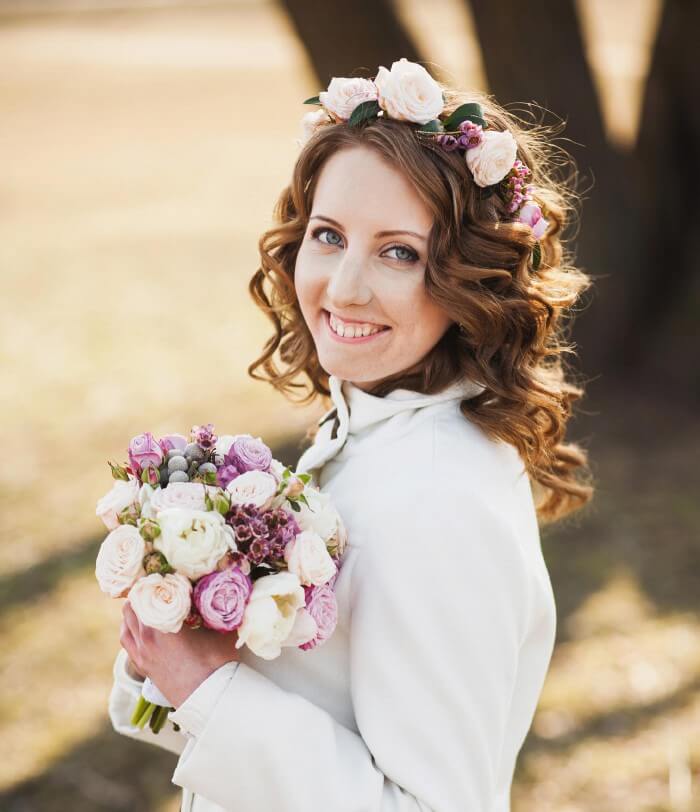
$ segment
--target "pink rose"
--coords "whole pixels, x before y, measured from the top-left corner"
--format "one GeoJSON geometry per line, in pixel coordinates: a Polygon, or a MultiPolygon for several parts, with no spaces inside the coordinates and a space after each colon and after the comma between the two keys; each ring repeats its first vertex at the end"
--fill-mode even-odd
{"type": "Polygon", "coordinates": [[[195,585],[193,599],[205,626],[221,632],[229,632],[239,627],[243,620],[244,613],[253,585],[252,580],[235,565],[221,571],[216,571],[201,578],[195,585]]]}
{"type": "Polygon", "coordinates": [[[149,431],[135,437],[130,441],[128,452],[130,462],[135,468],[137,472],[150,465],[157,467],[163,462],[164,455],[161,447],[154,437],[149,431]]]}
{"type": "Polygon", "coordinates": [[[241,473],[256,470],[267,472],[272,460],[272,454],[270,448],[259,438],[254,438],[248,434],[237,435],[225,457],[225,464],[233,466],[241,473]]]}
{"type": "Polygon", "coordinates": [[[543,216],[539,205],[533,201],[528,201],[521,209],[519,213],[518,221],[523,223],[531,227],[535,238],[539,239],[544,235],[549,223],[543,216]]]}
{"type": "Polygon", "coordinates": [[[317,624],[318,631],[315,637],[308,642],[298,646],[304,650],[311,649],[322,643],[331,636],[337,625],[338,608],[334,591],[327,583],[320,586],[305,588],[306,600],[306,609],[317,624]]]}
{"type": "Polygon", "coordinates": [[[183,452],[188,442],[187,438],[180,434],[171,434],[161,437],[158,441],[158,443],[165,456],[169,450],[176,448],[183,452]]]}

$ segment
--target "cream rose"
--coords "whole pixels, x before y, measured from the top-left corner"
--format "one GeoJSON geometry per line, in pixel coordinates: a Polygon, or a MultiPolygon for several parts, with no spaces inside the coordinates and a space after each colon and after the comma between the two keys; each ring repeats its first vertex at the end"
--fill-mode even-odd
{"type": "Polygon", "coordinates": [[[156,489],[150,498],[150,504],[157,514],[161,511],[170,508],[183,508],[202,511],[206,511],[205,495],[206,491],[203,483],[189,482],[175,483],[167,484],[167,487],[156,489]]]}
{"type": "Polygon", "coordinates": [[[180,573],[193,580],[211,572],[216,569],[219,561],[230,548],[232,538],[231,533],[227,531],[224,518],[218,511],[202,511],[183,508],[168,508],[159,512],[157,521],[162,533],[153,542],[154,548],[163,553],[171,566],[180,573]]]}
{"type": "Polygon", "coordinates": [[[112,530],[119,526],[118,515],[120,511],[137,502],[140,484],[136,479],[115,480],[111,490],[97,501],[96,508],[96,514],[104,523],[108,529],[112,530]]]}
{"type": "Polygon", "coordinates": [[[176,633],[181,629],[183,622],[190,612],[192,585],[186,576],[176,573],[165,574],[153,573],[137,581],[129,592],[128,600],[140,621],[145,625],[163,632],[176,633]]]}
{"type": "Polygon", "coordinates": [[[326,91],[319,93],[319,102],[336,117],[341,120],[348,120],[357,106],[363,102],[377,99],[377,87],[372,80],[361,78],[333,77],[326,91]]]}
{"type": "Polygon", "coordinates": [[[317,129],[325,123],[331,123],[327,113],[324,109],[320,109],[308,112],[301,118],[301,134],[297,141],[298,146],[304,146],[309,139],[313,136],[317,129]]]}
{"type": "Polygon", "coordinates": [[[379,104],[391,118],[424,124],[436,118],[442,111],[444,104],[441,88],[424,67],[405,58],[392,62],[391,71],[381,65],[374,81],[378,91],[379,104]]]}
{"type": "Polygon", "coordinates": [[[496,131],[484,130],[481,143],[477,146],[466,150],[466,162],[474,178],[476,184],[481,187],[490,186],[503,180],[513,167],[517,153],[517,143],[509,131],[496,131]]]}
{"type": "Polygon", "coordinates": [[[227,454],[231,446],[237,437],[239,435],[220,435],[217,439],[214,448],[215,453],[223,456],[227,454]]]}
{"type": "Polygon", "coordinates": [[[226,489],[231,499],[231,504],[242,504],[251,503],[262,509],[268,509],[276,493],[278,486],[277,480],[272,474],[257,470],[252,470],[239,475],[228,484],[226,489]]]}
{"type": "Polygon", "coordinates": [[[339,516],[328,494],[307,485],[303,491],[309,506],[299,502],[300,511],[294,515],[301,529],[315,532],[325,540],[330,539],[337,531],[339,516]]]}
{"type": "Polygon", "coordinates": [[[285,549],[285,557],[289,571],[297,575],[302,584],[308,586],[312,585],[319,586],[329,581],[335,573],[337,568],[328,551],[323,538],[313,531],[304,530],[294,540],[288,543],[285,549]]]}
{"type": "Polygon", "coordinates": [[[245,643],[254,654],[268,660],[273,659],[280,655],[282,644],[290,634],[295,624],[297,611],[305,606],[305,594],[297,576],[290,572],[281,572],[261,577],[255,581],[244,615],[243,621],[238,630],[236,648],[241,648],[245,643]]]}
{"type": "Polygon", "coordinates": [[[119,525],[111,531],[102,543],[97,556],[95,574],[102,591],[115,598],[124,596],[136,581],[145,574],[143,559],[146,552],[144,539],[134,525],[119,525]]]}

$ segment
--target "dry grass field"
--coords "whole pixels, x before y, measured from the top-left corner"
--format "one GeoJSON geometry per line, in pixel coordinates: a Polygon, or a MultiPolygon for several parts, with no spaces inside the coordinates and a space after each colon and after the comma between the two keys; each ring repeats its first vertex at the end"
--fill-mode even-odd
{"type": "MultiPolygon", "coordinates": [[[[111,486],[106,459],[122,460],[125,440],[142,431],[184,430],[207,420],[228,431],[250,431],[267,439],[287,462],[295,462],[303,430],[321,406],[296,407],[245,373],[270,331],[247,294],[247,282],[257,265],[257,241],[293,163],[301,101],[318,90],[303,50],[276,5],[250,2],[51,14],[48,2],[0,4],[0,276],[0,378],[3,464],[0,468],[0,722],[6,746],[0,765],[0,809],[15,812],[138,810],[175,812],[179,793],[170,782],[175,757],[113,734],[105,713],[111,666],[118,642],[120,606],[102,596],[94,579],[94,556],[104,534],[94,515],[95,500],[111,486]]],[[[700,809],[700,561],[696,463],[689,450],[700,447],[698,420],[666,401],[620,391],[608,380],[573,431],[589,447],[600,489],[593,505],[573,521],[542,534],[559,607],[559,639],[537,716],[520,760],[513,797],[513,812],[687,812],[700,809]]],[[[637,87],[650,27],[618,29],[629,62],[615,66],[600,40],[591,56],[614,95],[637,87]]],[[[399,3],[429,49],[455,15],[450,2],[435,3],[434,27],[416,25],[419,4],[399,3]]],[[[454,42],[442,62],[475,84],[481,81],[478,58],[465,59],[454,42]]],[[[608,128],[621,143],[633,137],[635,103],[633,98],[608,128]]],[[[596,1],[583,16],[595,26],[596,1]]],[[[655,2],[638,3],[653,17],[655,2]]]]}

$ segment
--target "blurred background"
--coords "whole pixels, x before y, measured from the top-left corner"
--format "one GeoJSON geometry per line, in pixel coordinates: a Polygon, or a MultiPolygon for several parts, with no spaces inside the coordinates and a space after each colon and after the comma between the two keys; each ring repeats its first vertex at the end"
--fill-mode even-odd
{"type": "Polygon", "coordinates": [[[186,431],[195,422],[262,435],[286,463],[296,462],[305,429],[323,407],[294,405],[245,373],[271,331],[248,296],[247,282],[257,267],[257,238],[271,223],[273,204],[291,174],[304,99],[325,88],[332,75],[370,75],[402,56],[424,63],[435,76],[464,88],[485,88],[517,113],[534,100],[549,110],[545,123],[567,120],[561,142],[577,159],[584,202],[577,252],[579,262],[597,281],[581,308],[573,334],[585,390],[570,436],[588,448],[598,488],[594,502],[572,519],[541,532],[559,611],[557,646],[532,729],[520,755],[513,792],[513,812],[700,811],[700,565],[698,316],[700,312],[700,202],[696,175],[700,152],[699,63],[696,57],[700,4],[692,0],[430,0],[159,2],[76,0],[0,0],[0,380],[3,464],[0,468],[0,721],[5,748],[0,764],[0,810],[125,810],[176,812],[180,790],[170,782],[176,756],[114,734],[105,712],[116,650],[122,602],[107,600],[94,580],[94,558],[105,531],[94,515],[95,502],[112,484],[106,460],[124,461],[127,439],[143,431],[186,431]]]}

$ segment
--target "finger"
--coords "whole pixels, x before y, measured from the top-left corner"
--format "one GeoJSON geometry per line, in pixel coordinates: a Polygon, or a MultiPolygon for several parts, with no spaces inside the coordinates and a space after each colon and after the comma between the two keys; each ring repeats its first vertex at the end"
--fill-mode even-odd
{"type": "Polygon", "coordinates": [[[136,641],[141,639],[141,624],[128,599],[123,606],[123,619],[127,627],[136,641]]]}
{"type": "Polygon", "coordinates": [[[122,620],[120,631],[120,643],[132,659],[136,651],[136,643],[132,633],[125,620],[122,620]]]}

